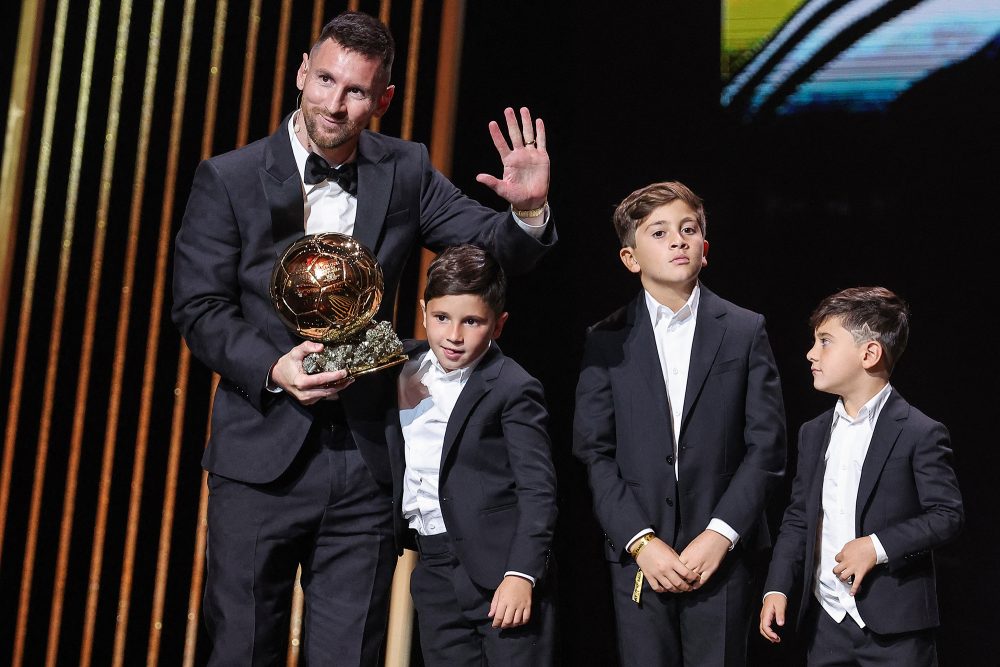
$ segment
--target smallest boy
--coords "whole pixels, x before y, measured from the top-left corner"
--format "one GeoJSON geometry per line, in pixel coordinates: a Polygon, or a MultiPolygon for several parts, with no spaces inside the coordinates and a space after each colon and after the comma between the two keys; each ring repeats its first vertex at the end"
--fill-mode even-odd
{"type": "Polygon", "coordinates": [[[781,641],[772,624],[784,627],[789,596],[798,594],[798,628],[807,645],[808,665],[937,665],[933,630],[939,623],[932,549],[956,537],[963,523],[963,505],[952,463],[949,435],[946,428],[907,403],[889,383],[889,377],[907,343],[909,313],[902,299],[880,286],[847,289],[824,299],[810,318],[815,343],[807,354],[815,388],[840,397],[835,407],[800,428],[797,470],[770,566],[759,626],[762,636],[774,643],[781,641]]]}
{"type": "Polygon", "coordinates": [[[408,342],[409,359],[399,376],[399,421],[405,458],[401,511],[415,536],[420,558],[410,579],[424,661],[428,666],[543,665],[552,664],[554,609],[548,593],[552,588],[548,568],[556,514],[556,482],[541,384],[494,345],[509,315],[504,310],[506,281],[500,265],[486,252],[472,245],[448,247],[429,267],[424,298],[420,302],[428,340],[408,342]]]}

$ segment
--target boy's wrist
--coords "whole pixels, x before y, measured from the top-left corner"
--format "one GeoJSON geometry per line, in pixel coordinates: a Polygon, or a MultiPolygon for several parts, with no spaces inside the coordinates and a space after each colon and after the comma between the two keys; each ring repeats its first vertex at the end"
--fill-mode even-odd
{"type": "Polygon", "coordinates": [[[628,550],[633,559],[637,558],[644,547],[657,536],[652,532],[648,532],[639,537],[633,544],[629,546],[628,550]]]}

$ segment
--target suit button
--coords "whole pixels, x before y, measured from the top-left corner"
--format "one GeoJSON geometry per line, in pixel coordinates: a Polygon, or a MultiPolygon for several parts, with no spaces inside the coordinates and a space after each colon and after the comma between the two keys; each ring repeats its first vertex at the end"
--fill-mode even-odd
{"type": "Polygon", "coordinates": [[[674,503],[672,499],[668,497],[668,498],[665,499],[666,504],[671,507],[673,507],[674,503]]]}
{"type": "Polygon", "coordinates": [[[666,461],[668,465],[673,465],[674,463],[674,457],[673,455],[669,455],[666,457],[666,461]]]}
{"type": "Polygon", "coordinates": [[[443,502],[445,502],[449,501],[449,499],[448,497],[443,497],[439,499],[443,502]]]}

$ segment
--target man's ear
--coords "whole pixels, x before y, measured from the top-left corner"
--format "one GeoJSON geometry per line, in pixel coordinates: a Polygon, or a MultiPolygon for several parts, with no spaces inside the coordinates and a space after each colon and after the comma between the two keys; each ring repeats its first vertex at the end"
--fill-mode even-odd
{"type": "Polygon", "coordinates": [[[427,316],[426,303],[424,299],[419,299],[419,305],[421,310],[422,324],[426,332],[427,326],[427,316]]]}
{"type": "Polygon", "coordinates": [[[503,328],[508,318],[509,313],[505,311],[499,314],[496,321],[492,334],[492,339],[497,340],[500,336],[503,328]]]}
{"type": "Polygon", "coordinates": [[[296,75],[296,85],[298,90],[303,91],[309,64],[309,57],[307,53],[303,53],[302,61],[296,75]]]}
{"type": "Polygon", "coordinates": [[[388,85],[385,90],[379,98],[376,104],[376,106],[373,112],[373,116],[377,118],[381,118],[387,110],[394,95],[395,87],[394,85],[388,85]]]}
{"type": "Polygon", "coordinates": [[[884,351],[880,342],[872,340],[863,344],[863,348],[862,365],[865,370],[870,370],[882,360],[884,355],[884,351]]]}
{"type": "Polygon", "coordinates": [[[703,255],[701,263],[702,268],[706,267],[708,263],[707,257],[709,249],[709,242],[706,240],[704,240],[703,255]]]}
{"type": "Polygon", "coordinates": [[[640,273],[641,268],[634,254],[633,247],[626,246],[621,248],[619,255],[620,259],[628,270],[633,273],[640,273]]]}

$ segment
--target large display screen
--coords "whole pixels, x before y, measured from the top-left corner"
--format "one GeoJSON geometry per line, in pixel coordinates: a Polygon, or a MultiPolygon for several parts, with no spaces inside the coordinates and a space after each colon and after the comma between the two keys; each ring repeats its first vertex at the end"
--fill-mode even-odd
{"type": "Polygon", "coordinates": [[[749,119],[764,115],[787,115],[811,110],[861,112],[880,112],[904,91],[937,71],[976,57],[1000,58],[1000,0],[722,0],[722,105],[749,119]]]}

